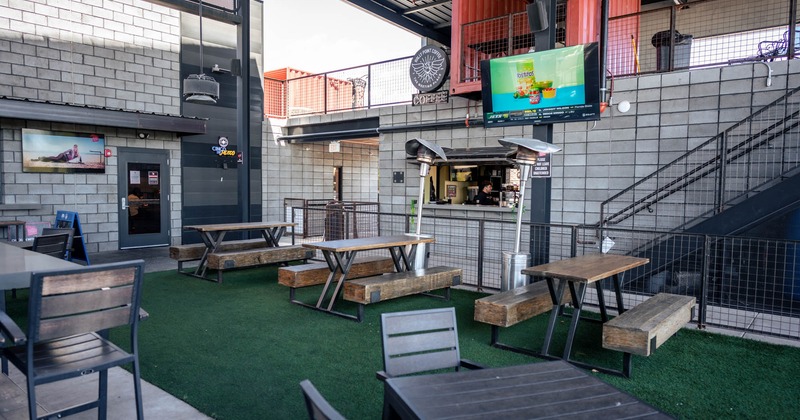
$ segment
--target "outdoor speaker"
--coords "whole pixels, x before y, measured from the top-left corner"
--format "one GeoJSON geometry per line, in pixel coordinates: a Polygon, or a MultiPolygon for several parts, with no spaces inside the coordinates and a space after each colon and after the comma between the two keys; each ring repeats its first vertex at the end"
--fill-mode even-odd
{"type": "Polygon", "coordinates": [[[547,7],[544,0],[537,0],[526,5],[530,32],[537,32],[545,30],[548,28],[548,20],[547,7]]]}

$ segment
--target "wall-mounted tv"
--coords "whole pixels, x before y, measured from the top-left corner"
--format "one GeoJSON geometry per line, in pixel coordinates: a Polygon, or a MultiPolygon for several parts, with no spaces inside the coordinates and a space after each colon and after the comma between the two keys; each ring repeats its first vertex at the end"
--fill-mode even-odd
{"type": "Polygon", "coordinates": [[[52,173],[105,173],[104,135],[95,133],[80,133],[30,129],[22,129],[22,140],[23,172],[52,173]]]}
{"type": "Polygon", "coordinates": [[[600,120],[600,69],[597,43],[586,44],[481,61],[481,71],[484,123],[487,127],[508,125],[547,124],[563,122],[600,120]]]}

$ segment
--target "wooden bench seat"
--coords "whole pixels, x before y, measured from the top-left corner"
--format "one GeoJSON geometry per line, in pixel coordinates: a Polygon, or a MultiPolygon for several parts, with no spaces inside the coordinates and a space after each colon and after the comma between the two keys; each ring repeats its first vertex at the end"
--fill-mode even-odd
{"type": "Polygon", "coordinates": [[[306,260],[314,257],[314,251],[300,246],[287,246],[285,247],[275,247],[211,253],[208,257],[208,268],[217,270],[218,278],[218,282],[222,283],[222,271],[230,269],[256,266],[300,260],[306,260]]]}
{"type": "MultiPolygon", "coordinates": [[[[297,265],[279,268],[278,273],[278,283],[282,285],[290,287],[290,300],[294,300],[294,292],[296,288],[306,287],[323,284],[327,281],[330,271],[326,262],[314,263],[297,265]]],[[[348,275],[348,279],[353,279],[390,273],[395,270],[394,264],[392,259],[388,257],[378,256],[357,256],[350,269],[348,275]]]]}
{"type": "Polygon", "coordinates": [[[604,348],[620,351],[625,353],[623,372],[625,377],[630,377],[630,353],[648,357],[657,348],[692,319],[695,305],[695,298],[691,296],[686,296],[663,293],[659,293],[609,321],[603,324],[602,343],[604,348]]]}
{"type": "Polygon", "coordinates": [[[343,300],[359,303],[358,318],[359,322],[363,317],[363,306],[369,304],[414,294],[424,293],[434,290],[445,289],[444,299],[449,299],[450,287],[460,285],[463,269],[457,268],[440,266],[436,267],[380,275],[346,281],[343,288],[343,300]]]}
{"type": "MultiPolygon", "coordinates": [[[[169,251],[169,257],[178,261],[178,271],[182,271],[182,263],[188,261],[193,261],[200,260],[206,248],[205,244],[201,243],[191,244],[170,246],[169,251]]],[[[241,240],[229,241],[223,241],[220,245],[218,252],[237,251],[251,249],[266,248],[266,241],[262,238],[241,240]]]]}
{"type": "MultiPolygon", "coordinates": [[[[474,320],[492,325],[490,344],[495,347],[522,353],[535,353],[531,350],[499,343],[499,328],[511,326],[552,310],[554,305],[546,281],[540,281],[481,298],[475,301],[474,320]]],[[[565,287],[563,292],[562,303],[571,303],[570,289],[565,287]]]]}
{"type": "MultiPolygon", "coordinates": [[[[554,307],[545,280],[534,283],[478,299],[475,302],[474,320],[501,327],[508,327],[543,313],[549,312],[554,307]]],[[[562,302],[567,303],[571,301],[569,289],[565,287],[562,302]]]]}

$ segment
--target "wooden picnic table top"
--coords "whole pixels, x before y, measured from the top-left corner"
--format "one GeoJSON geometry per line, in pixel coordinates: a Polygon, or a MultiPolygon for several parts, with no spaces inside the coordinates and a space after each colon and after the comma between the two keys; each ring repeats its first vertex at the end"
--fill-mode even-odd
{"type": "Polygon", "coordinates": [[[650,259],[621,255],[596,253],[584,255],[526,268],[522,270],[523,274],[534,276],[547,277],[579,282],[592,283],[636,267],[644,265],[649,263],[650,259]]]}
{"type": "Polygon", "coordinates": [[[279,221],[265,221],[261,222],[254,222],[232,223],[214,224],[196,225],[184,226],[184,229],[189,230],[195,230],[201,232],[226,231],[253,230],[259,230],[284,227],[290,227],[295,225],[296,223],[279,221]]]}
{"type": "Polygon", "coordinates": [[[325,251],[338,252],[345,252],[387,248],[418,244],[423,243],[432,243],[436,240],[430,235],[403,234],[403,235],[383,236],[326,241],[314,243],[303,243],[304,247],[325,251]]]}

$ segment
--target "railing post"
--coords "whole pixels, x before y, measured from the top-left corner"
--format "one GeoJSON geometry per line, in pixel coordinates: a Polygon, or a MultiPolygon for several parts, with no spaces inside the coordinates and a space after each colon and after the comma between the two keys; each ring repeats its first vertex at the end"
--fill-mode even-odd
{"type": "Polygon", "coordinates": [[[570,242],[570,257],[576,257],[577,255],[577,226],[571,226],[570,229],[570,237],[571,235],[570,242]]]}
{"type": "Polygon", "coordinates": [[[680,6],[672,6],[670,9],[670,31],[669,33],[670,37],[669,44],[668,71],[670,72],[674,71],[674,66],[675,58],[674,54],[675,50],[675,45],[676,19],[676,12],[680,6]]]}
{"type": "Polygon", "coordinates": [[[291,209],[292,237],[292,245],[296,245],[295,241],[296,233],[295,229],[296,225],[295,218],[295,207],[293,206],[292,205],[291,209]]]}
{"type": "Polygon", "coordinates": [[[324,100],[323,109],[323,113],[326,114],[328,113],[328,100],[327,102],[328,96],[328,74],[324,72],[323,79],[323,102],[324,100]]]}
{"type": "Polygon", "coordinates": [[[367,109],[371,109],[371,73],[372,65],[370,64],[367,68],[367,82],[366,89],[367,89],[366,93],[367,109]]]}
{"type": "Polygon", "coordinates": [[[788,59],[791,60],[796,57],[795,50],[797,46],[795,42],[796,31],[797,13],[797,1],[793,0],[789,0],[789,18],[788,25],[789,37],[788,42],[788,59]]]}
{"type": "Polygon", "coordinates": [[[717,214],[724,210],[724,200],[726,184],[725,180],[727,165],[727,154],[728,132],[727,130],[722,133],[722,137],[720,141],[718,156],[719,160],[718,167],[718,182],[714,205],[717,214]]]}
{"type": "Polygon", "coordinates": [[[507,27],[508,31],[507,40],[508,38],[507,47],[507,55],[510,56],[513,54],[513,47],[514,35],[513,20],[510,16],[506,17],[507,21],[507,27]]]}
{"type": "Polygon", "coordinates": [[[478,244],[477,267],[477,290],[482,292],[483,288],[483,274],[484,252],[485,230],[485,222],[484,218],[479,220],[478,237],[478,244]]]}
{"type": "Polygon", "coordinates": [[[705,329],[708,300],[708,294],[711,258],[711,248],[710,237],[704,234],[703,255],[701,270],[702,276],[701,280],[700,301],[698,305],[697,321],[699,329],[705,329]]]}

